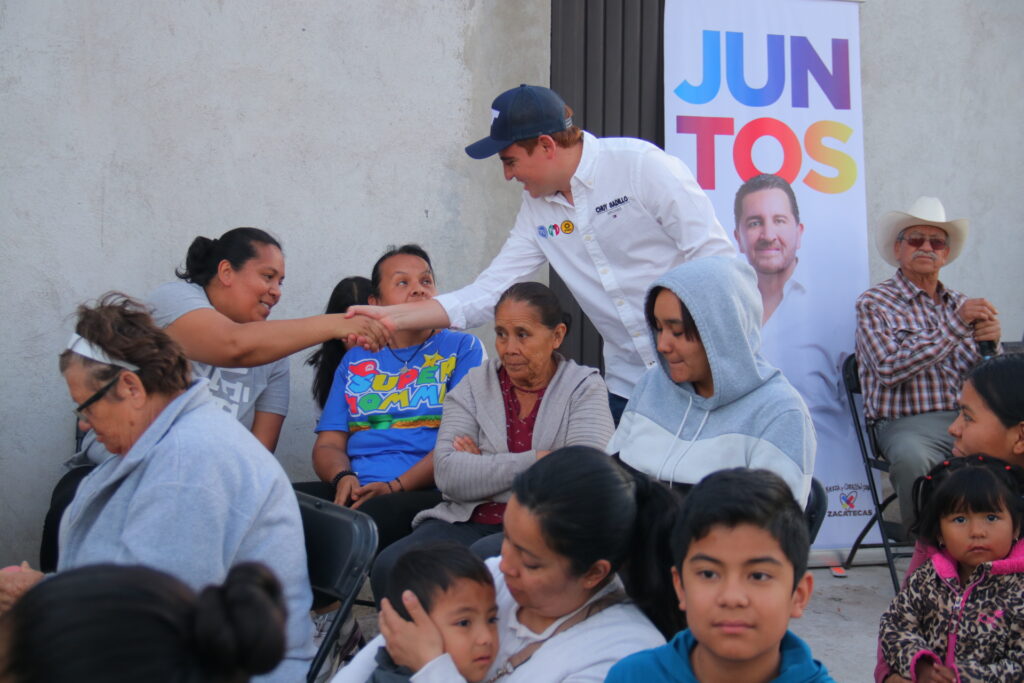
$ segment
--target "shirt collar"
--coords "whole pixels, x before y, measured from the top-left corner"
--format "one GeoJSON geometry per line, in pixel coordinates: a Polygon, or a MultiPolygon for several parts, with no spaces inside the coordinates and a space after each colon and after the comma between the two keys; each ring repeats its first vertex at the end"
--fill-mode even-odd
{"type": "MultiPolygon", "coordinates": [[[[580,183],[589,189],[593,187],[595,181],[599,142],[596,137],[583,130],[583,149],[580,160],[574,173],[570,180],[570,189],[576,183],[580,183]]],[[[573,205],[559,192],[542,197],[545,201],[569,207],[573,205]]]]}
{"type": "Polygon", "coordinates": [[[583,131],[583,149],[579,163],[573,176],[573,179],[581,183],[587,187],[592,188],[594,184],[597,170],[597,163],[599,152],[599,142],[597,138],[588,132],[583,131]]]}
{"type": "MultiPolygon", "coordinates": [[[[905,299],[909,301],[919,296],[924,296],[929,299],[929,294],[912,282],[905,276],[901,268],[896,271],[895,281],[897,289],[901,292],[905,299]]],[[[948,296],[947,290],[940,281],[937,286],[936,293],[939,298],[946,300],[948,296]]]]}
{"type": "Polygon", "coordinates": [[[800,270],[799,257],[796,260],[796,266],[784,286],[783,293],[783,299],[787,295],[793,292],[806,293],[806,288],[798,278],[798,274],[802,273],[800,270]]]}

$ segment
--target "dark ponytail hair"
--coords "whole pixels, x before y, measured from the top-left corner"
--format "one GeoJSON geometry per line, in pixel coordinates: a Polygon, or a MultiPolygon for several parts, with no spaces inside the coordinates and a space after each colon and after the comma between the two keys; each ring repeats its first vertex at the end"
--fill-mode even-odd
{"type": "Polygon", "coordinates": [[[980,454],[964,457],[951,457],[932,468],[927,475],[920,477],[914,482],[913,499],[917,517],[910,530],[927,543],[938,547],[941,518],[954,512],[995,512],[1005,507],[1012,520],[1019,537],[1024,516],[1024,469],[1000,459],[980,454]]]}
{"type": "Polygon", "coordinates": [[[220,261],[227,260],[235,271],[241,269],[244,263],[256,256],[254,242],[276,247],[282,249],[280,243],[268,233],[260,229],[251,227],[239,227],[228,231],[219,238],[212,240],[203,236],[195,237],[187,252],[184,267],[175,271],[177,277],[191,283],[206,287],[216,274],[220,261]]]}
{"type": "Polygon", "coordinates": [[[966,380],[971,382],[974,388],[987,406],[998,418],[1005,427],[1011,428],[1024,420],[1024,354],[1003,354],[981,361],[968,373],[966,380]]]}
{"type": "MultiPolygon", "coordinates": [[[[325,405],[332,385],[335,372],[347,349],[344,340],[332,339],[325,342],[307,358],[306,363],[314,368],[314,376],[312,386],[312,395],[322,410],[325,405]]],[[[338,282],[331,294],[325,312],[329,314],[346,312],[350,306],[367,304],[371,289],[371,280],[361,276],[346,277],[338,282]]]]}
{"type": "Polygon", "coordinates": [[[564,311],[556,295],[549,287],[537,282],[521,282],[511,285],[499,298],[495,306],[495,313],[505,300],[525,303],[532,307],[536,312],[542,324],[549,329],[553,330],[559,324],[565,324],[567,334],[571,326],[572,318],[571,314],[564,311]]]}
{"type": "Polygon", "coordinates": [[[596,561],[603,559],[610,563],[612,572],[618,572],[630,597],[667,639],[685,627],[685,615],[678,610],[670,573],[672,565],[669,538],[678,510],[678,501],[667,487],[638,472],[628,472],[611,457],[599,450],[583,446],[572,446],[555,450],[515,477],[513,488],[516,501],[538,519],[545,541],[556,552],[569,560],[571,571],[578,576],[584,574],[596,561]]]}
{"type": "Polygon", "coordinates": [[[141,680],[150,683],[236,683],[273,670],[284,656],[286,614],[279,582],[265,566],[249,563],[233,567],[223,585],[206,587],[198,597],[185,583],[165,573],[142,566],[92,565],[59,573],[31,588],[0,620],[0,632],[6,637],[7,646],[0,649],[0,678],[26,683],[134,683],[141,680]]]}
{"type": "Polygon", "coordinates": [[[284,656],[286,611],[280,583],[265,566],[253,563],[244,563],[232,568],[224,584],[207,586],[198,595],[195,614],[195,644],[199,661],[205,670],[219,675],[215,680],[235,680],[239,673],[258,674],[271,672],[284,656]]]}

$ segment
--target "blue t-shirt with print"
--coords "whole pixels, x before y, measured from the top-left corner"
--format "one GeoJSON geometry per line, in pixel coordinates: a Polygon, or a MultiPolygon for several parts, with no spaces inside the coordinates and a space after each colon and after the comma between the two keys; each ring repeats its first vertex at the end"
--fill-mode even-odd
{"type": "Polygon", "coordinates": [[[470,370],[481,363],[483,355],[481,342],[471,334],[440,329],[417,350],[416,346],[393,350],[388,347],[372,353],[358,346],[348,351],[337,368],[331,389],[316,431],[343,431],[348,433],[347,450],[352,468],[362,484],[392,480],[406,471],[433,449],[441,419],[444,398],[470,370]]]}

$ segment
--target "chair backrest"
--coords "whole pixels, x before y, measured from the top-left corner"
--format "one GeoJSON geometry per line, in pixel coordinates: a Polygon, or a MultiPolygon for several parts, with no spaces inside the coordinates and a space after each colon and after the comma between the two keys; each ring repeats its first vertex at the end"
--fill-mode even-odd
{"type": "Polygon", "coordinates": [[[812,477],[810,493],[804,515],[808,525],[809,537],[810,542],[813,544],[819,531],[827,512],[828,504],[827,494],[822,483],[817,479],[812,477]]]}
{"type": "MultiPolygon", "coordinates": [[[[861,417],[855,396],[862,394],[856,355],[851,354],[845,360],[842,367],[842,375],[851,417],[862,453],[866,461],[870,461],[876,467],[886,461],[880,459],[873,426],[861,417]]],[[[885,465],[882,469],[889,470],[885,465]]]]}
{"type": "Polygon", "coordinates": [[[856,355],[850,354],[844,361],[842,368],[842,375],[845,389],[849,395],[861,394],[861,388],[859,376],[858,365],[856,355]]]}
{"type": "Polygon", "coordinates": [[[314,591],[322,593],[342,602],[345,608],[350,606],[362,584],[374,557],[378,542],[377,529],[372,519],[364,513],[337,505],[304,493],[296,492],[302,518],[310,579],[314,591]]]}

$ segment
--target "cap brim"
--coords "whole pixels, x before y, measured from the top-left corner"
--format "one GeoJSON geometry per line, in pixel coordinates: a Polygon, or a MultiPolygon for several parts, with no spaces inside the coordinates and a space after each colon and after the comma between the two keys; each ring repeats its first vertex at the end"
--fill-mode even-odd
{"type": "Polygon", "coordinates": [[[513,141],[505,141],[497,140],[488,136],[470,145],[465,148],[467,155],[474,159],[483,159],[494,155],[512,144],[513,141]]]}

